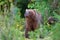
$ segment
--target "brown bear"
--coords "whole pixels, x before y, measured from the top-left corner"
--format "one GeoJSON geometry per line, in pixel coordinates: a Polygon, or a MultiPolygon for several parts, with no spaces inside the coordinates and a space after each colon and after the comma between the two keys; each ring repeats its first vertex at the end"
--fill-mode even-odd
{"type": "Polygon", "coordinates": [[[38,28],[39,25],[43,23],[41,14],[37,13],[36,10],[32,9],[26,9],[24,16],[25,16],[26,25],[25,29],[26,27],[25,33],[25,37],[28,38],[30,38],[28,36],[28,32],[31,31],[33,31],[38,28]]]}

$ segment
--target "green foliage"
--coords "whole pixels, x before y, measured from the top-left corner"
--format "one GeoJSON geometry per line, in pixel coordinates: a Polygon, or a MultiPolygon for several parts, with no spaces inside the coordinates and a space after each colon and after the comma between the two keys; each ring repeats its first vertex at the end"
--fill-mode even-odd
{"type": "Polygon", "coordinates": [[[53,36],[53,40],[60,40],[59,36],[60,38],[60,23],[56,23],[55,27],[53,31],[52,38],[53,36]]]}
{"type": "MultiPolygon", "coordinates": [[[[42,34],[44,36],[44,39],[43,40],[51,40],[52,39],[52,40],[60,40],[60,15],[57,14],[54,9],[52,13],[50,13],[51,10],[50,10],[50,7],[49,7],[50,5],[49,4],[52,3],[52,0],[50,1],[50,0],[32,0],[32,2],[28,4],[28,8],[30,8],[30,9],[36,9],[37,11],[38,12],[42,14],[44,20],[44,24],[42,28],[43,30],[41,30],[41,28],[37,29],[34,32],[33,31],[29,32],[29,36],[31,40],[39,40],[40,38],[39,37],[41,35],[41,31],[42,31],[42,34]],[[54,13],[54,16],[53,17],[58,19],[57,22],[54,25],[49,25],[49,24],[47,24],[47,19],[50,15],[52,15],[52,13],[54,13]],[[48,14],[48,17],[46,16],[46,13],[48,14]],[[50,39],[48,37],[51,37],[50,39]],[[48,11],[47,13],[46,11],[48,11]],[[49,2],[49,3],[48,2],[49,2]],[[40,31],[41,30],[41,31],[40,31]],[[45,39],[46,38],[46,39],[45,39]]],[[[3,12],[0,12],[0,40],[25,40],[25,38],[24,38],[24,33],[25,33],[25,25],[26,23],[25,23],[25,19],[24,18],[21,18],[21,15],[24,15],[22,14],[23,13],[25,12],[24,10],[26,9],[24,8],[26,4],[27,5],[28,2],[27,2],[27,0],[25,0],[23,1],[23,0],[18,0],[18,3],[17,3],[20,10],[17,11],[16,9],[14,10],[16,12],[16,14],[13,14],[11,13],[11,14],[9,12],[5,14],[3,12]],[[19,12],[22,11],[22,13],[19,12]],[[20,2],[22,2],[22,4],[20,2]],[[12,15],[14,15],[13,17],[12,15]],[[25,3],[27,3],[25,4],[25,3]],[[19,4],[18,3],[19,3],[19,4]],[[24,3],[24,4],[23,3],[24,3]],[[23,11],[22,10],[23,10],[23,11]]],[[[4,4],[4,1],[0,2],[0,5],[3,5],[4,4]]],[[[58,9],[57,10],[58,10],[58,9]]],[[[60,10],[60,9],[59,9],[60,10]]]]}
{"type": "Polygon", "coordinates": [[[24,30],[23,28],[24,28],[24,19],[20,18],[20,15],[17,12],[16,15],[11,17],[11,14],[8,14],[8,13],[5,16],[3,16],[0,14],[0,17],[2,20],[0,20],[1,21],[0,28],[1,31],[0,32],[1,35],[0,35],[0,38],[1,40],[25,40],[25,38],[24,38],[24,31],[21,31],[21,30],[24,30]],[[9,22],[13,22],[13,24],[9,23],[9,22]],[[15,17],[13,18],[13,17],[15,17]],[[1,17],[2,17],[2,18],[1,17]],[[11,18],[10,17],[11,17],[11,18]],[[3,19],[2,18],[3,18],[3,19]],[[11,19],[12,19],[12,20],[11,19]],[[14,19],[14,20],[13,19],[14,19]],[[1,25],[2,24],[2,25],[1,25]]]}
{"type": "Polygon", "coordinates": [[[5,2],[3,0],[0,4],[1,5],[3,5],[5,2]]]}
{"type": "Polygon", "coordinates": [[[16,2],[15,0],[16,6],[20,9],[21,15],[21,17],[24,18],[25,9],[29,8],[28,7],[28,2],[29,4],[30,0],[23,0],[25,1],[21,0],[17,0],[16,2]]]}
{"type": "Polygon", "coordinates": [[[9,27],[11,28],[6,28],[1,31],[1,35],[0,36],[1,36],[1,40],[24,40],[23,34],[25,34],[14,27],[9,27]]]}

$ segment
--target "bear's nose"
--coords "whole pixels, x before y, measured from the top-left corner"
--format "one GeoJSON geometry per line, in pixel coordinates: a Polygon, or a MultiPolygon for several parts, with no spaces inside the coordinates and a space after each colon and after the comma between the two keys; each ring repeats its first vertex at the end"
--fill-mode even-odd
{"type": "Polygon", "coordinates": [[[25,16],[29,16],[29,12],[25,12],[24,16],[27,17],[25,16]]]}

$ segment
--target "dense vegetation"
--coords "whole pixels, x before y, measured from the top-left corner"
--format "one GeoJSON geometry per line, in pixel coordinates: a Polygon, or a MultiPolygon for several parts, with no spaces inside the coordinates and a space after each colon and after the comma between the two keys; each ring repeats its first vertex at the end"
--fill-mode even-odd
{"type": "MultiPolygon", "coordinates": [[[[27,9],[36,9],[36,11],[42,14],[44,21],[43,30],[42,35],[43,33],[44,39],[42,40],[60,40],[60,0],[23,0],[25,1],[21,0],[0,0],[0,40],[26,40],[24,39],[29,40],[24,37],[25,27],[25,18],[24,17],[25,9],[29,8],[27,9]],[[52,17],[56,18],[57,22],[54,23],[56,24],[51,25],[47,24],[47,20],[49,16],[54,16],[52,17]]],[[[36,30],[34,31],[36,32],[31,32],[33,31],[29,32],[30,36],[30,40],[40,40],[40,38],[38,37],[40,33],[40,28],[36,30]]]]}

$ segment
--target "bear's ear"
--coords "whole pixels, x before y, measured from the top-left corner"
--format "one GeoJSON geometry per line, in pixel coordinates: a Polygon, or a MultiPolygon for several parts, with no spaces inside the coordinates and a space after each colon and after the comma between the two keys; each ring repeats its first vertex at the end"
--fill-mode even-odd
{"type": "Polygon", "coordinates": [[[36,15],[36,10],[32,9],[31,11],[33,15],[36,15]]]}

